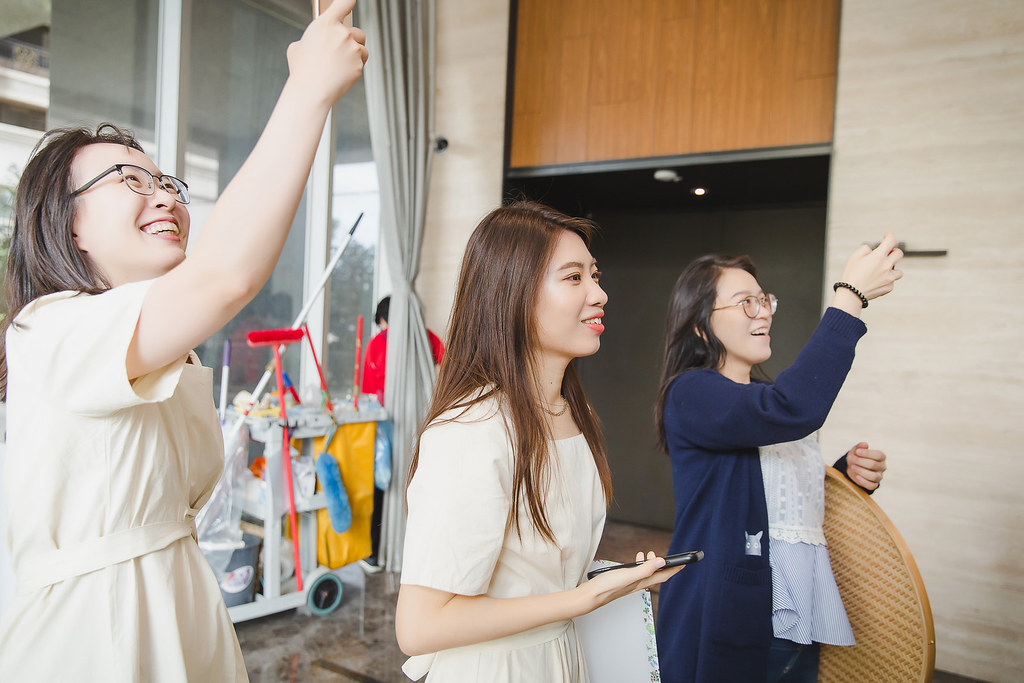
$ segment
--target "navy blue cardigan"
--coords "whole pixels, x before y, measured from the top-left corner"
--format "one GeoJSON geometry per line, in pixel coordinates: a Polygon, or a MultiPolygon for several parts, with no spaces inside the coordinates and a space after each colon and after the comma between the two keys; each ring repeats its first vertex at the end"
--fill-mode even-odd
{"type": "Polygon", "coordinates": [[[771,573],[768,555],[768,517],[757,447],[801,439],[821,427],[851,367],[855,345],[867,329],[859,319],[830,307],[792,366],[780,374],[774,383],[737,384],[714,370],[690,370],[672,382],[665,405],[664,422],[672,469],[676,509],[670,553],[702,549],[706,558],[661,585],[656,639],[664,683],[720,681],[764,682],[767,675],[767,657],[772,635],[771,573]]]}

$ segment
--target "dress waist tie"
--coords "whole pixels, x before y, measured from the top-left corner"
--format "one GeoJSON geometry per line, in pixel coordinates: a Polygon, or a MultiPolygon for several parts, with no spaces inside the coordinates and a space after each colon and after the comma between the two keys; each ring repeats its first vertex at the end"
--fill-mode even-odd
{"type": "MultiPolygon", "coordinates": [[[[475,644],[449,649],[444,652],[482,652],[499,650],[506,651],[529,647],[552,641],[561,637],[575,623],[571,620],[567,620],[545,625],[523,632],[504,637],[475,644]]],[[[412,680],[418,680],[428,673],[438,653],[430,653],[410,657],[402,667],[403,672],[412,680]]]]}
{"type": "Polygon", "coordinates": [[[195,534],[192,510],[185,520],[157,523],[126,529],[104,536],[83,541],[32,555],[19,564],[17,576],[19,594],[39,589],[159,550],[178,540],[195,534]]]}

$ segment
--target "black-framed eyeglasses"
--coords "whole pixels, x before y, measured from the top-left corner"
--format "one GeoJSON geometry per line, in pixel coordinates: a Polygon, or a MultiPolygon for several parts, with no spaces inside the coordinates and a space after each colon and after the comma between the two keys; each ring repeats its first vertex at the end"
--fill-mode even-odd
{"type": "Polygon", "coordinates": [[[767,305],[772,315],[776,313],[778,306],[778,298],[773,294],[767,293],[760,297],[752,296],[746,297],[736,304],[711,309],[714,311],[722,310],[727,308],[742,307],[743,311],[747,317],[753,319],[757,317],[761,310],[762,306],[767,305]]]}
{"type": "Polygon", "coordinates": [[[176,201],[182,204],[189,204],[188,184],[178,178],[168,175],[155,176],[144,168],[131,164],[115,164],[72,192],[72,196],[76,196],[87,190],[100,180],[113,172],[117,172],[129,189],[138,194],[145,196],[152,196],[158,183],[160,188],[174,197],[176,201]]]}

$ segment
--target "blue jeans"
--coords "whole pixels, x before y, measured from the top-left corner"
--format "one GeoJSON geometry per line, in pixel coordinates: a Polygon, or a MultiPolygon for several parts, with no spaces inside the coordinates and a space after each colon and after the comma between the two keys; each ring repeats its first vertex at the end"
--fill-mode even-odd
{"type": "Polygon", "coordinates": [[[820,649],[818,642],[807,645],[800,644],[792,641],[773,637],[769,654],[767,683],[817,683],[820,649]]]}

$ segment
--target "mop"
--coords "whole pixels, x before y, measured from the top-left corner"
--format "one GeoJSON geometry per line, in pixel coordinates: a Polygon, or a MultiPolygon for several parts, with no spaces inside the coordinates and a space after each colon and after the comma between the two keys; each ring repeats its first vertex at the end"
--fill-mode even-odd
{"type": "Polygon", "coordinates": [[[300,329],[271,329],[254,331],[247,333],[247,342],[252,347],[271,346],[273,351],[280,416],[282,422],[283,438],[281,455],[285,472],[285,484],[289,509],[289,517],[297,590],[301,592],[303,588],[302,573],[299,552],[299,540],[294,496],[290,442],[280,348],[301,340],[304,332],[300,329]]]}

